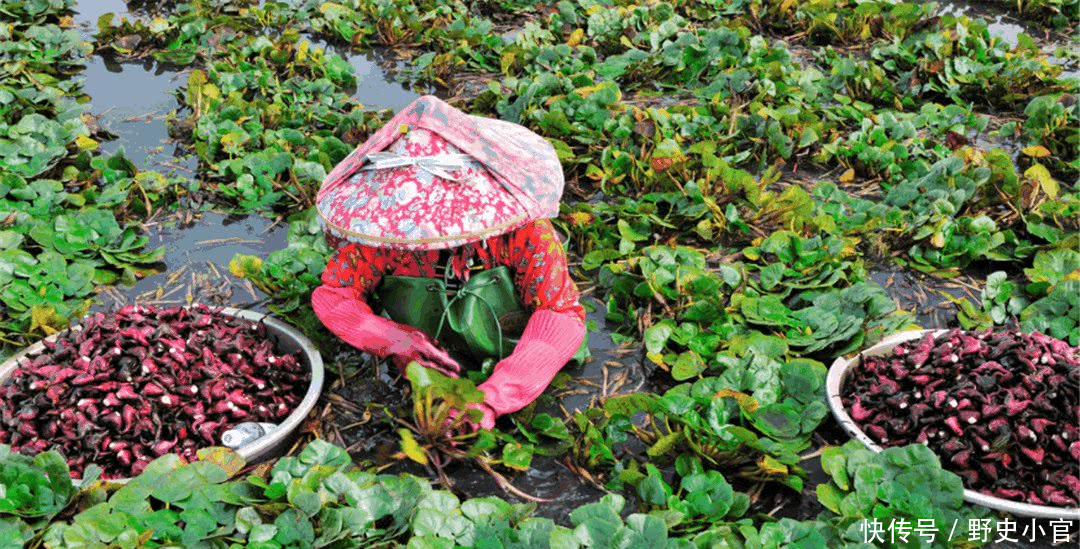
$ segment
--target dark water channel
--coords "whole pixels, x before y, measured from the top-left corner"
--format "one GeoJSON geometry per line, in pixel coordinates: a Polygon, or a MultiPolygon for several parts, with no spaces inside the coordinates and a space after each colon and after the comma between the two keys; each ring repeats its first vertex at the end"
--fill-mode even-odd
{"type": "Polygon", "coordinates": [[[1015,6],[1016,0],[948,0],[939,3],[943,8],[944,13],[982,19],[986,22],[988,31],[994,36],[998,37],[1011,46],[1017,46],[1019,34],[1024,33],[1033,38],[1043,49],[1051,63],[1062,65],[1064,69],[1063,75],[1069,77],[1080,77],[1080,68],[1075,59],[1061,59],[1053,55],[1055,47],[1071,48],[1072,36],[1057,30],[1052,30],[1033,22],[1021,19],[1010,11],[1010,4],[1015,6]]]}
{"type": "MultiPolygon", "coordinates": [[[[122,148],[129,159],[140,169],[151,169],[191,176],[196,163],[178,151],[168,136],[165,115],[179,107],[172,94],[186,82],[187,76],[183,70],[169,67],[149,59],[139,62],[119,62],[114,59],[95,54],[89,58],[83,76],[83,92],[91,98],[90,111],[101,128],[116,136],[114,140],[102,142],[101,150],[111,155],[122,148]]],[[[129,14],[128,7],[122,0],[94,0],[90,2],[81,2],[76,6],[75,23],[88,41],[96,31],[98,18],[107,13],[129,14]]]]}
{"type": "Polygon", "coordinates": [[[899,308],[913,314],[918,325],[924,328],[957,328],[956,307],[949,299],[965,299],[979,303],[979,290],[986,276],[971,276],[966,274],[951,280],[938,279],[914,270],[884,263],[871,268],[869,278],[884,288],[889,296],[893,298],[899,308]]]}
{"type": "MultiPolygon", "coordinates": [[[[286,226],[258,216],[236,218],[212,212],[157,216],[146,223],[152,246],[165,246],[164,272],[143,278],[132,288],[111,288],[103,291],[101,301],[106,305],[122,302],[177,304],[190,300],[260,309],[266,296],[228,273],[228,263],[235,253],[262,255],[285,247],[286,226]]],[[[110,154],[122,148],[136,166],[190,178],[197,177],[197,161],[169,138],[164,117],[179,106],[171,94],[186,82],[186,72],[151,61],[123,63],[97,54],[90,58],[83,76],[85,93],[91,98],[91,111],[116,139],[101,144],[110,154]]],[[[611,395],[654,388],[640,349],[615,347],[599,311],[588,314],[595,329],[590,335],[593,359],[584,366],[567,371],[572,381],[542,401],[538,409],[560,418],[611,395]]],[[[402,381],[391,376],[383,365],[373,369],[369,364],[352,382],[329,393],[327,400],[337,398],[354,403],[357,413],[344,412],[334,420],[343,440],[358,460],[383,465],[398,448],[393,426],[373,421],[364,412],[366,404],[393,405],[402,399],[402,381]]],[[[962,281],[947,283],[888,265],[872,271],[871,278],[886,287],[903,309],[916,312],[919,325],[929,328],[955,325],[955,311],[944,297],[973,298],[978,290],[962,281]]],[[[558,459],[537,456],[530,471],[509,477],[519,489],[556,502],[539,506],[538,513],[565,523],[569,509],[597,499],[604,492],[576,475],[558,459]]],[[[368,107],[399,109],[420,95],[394,80],[393,71],[401,63],[382,52],[359,53],[309,37],[313,44],[344,55],[356,69],[358,83],[353,97],[368,107]]],[[[761,511],[775,510],[776,515],[808,519],[821,511],[812,487],[826,479],[815,457],[803,463],[811,476],[801,499],[780,491],[763,493],[761,511]]],[[[1013,44],[1024,27],[1003,10],[965,2],[945,2],[951,11],[990,19],[990,31],[1013,44]]],[[[117,0],[81,1],[75,20],[90,40],[100,15],[111,12],[131,16],[147,15],[146,7],[117,0]]],[[[503,495],[492,479],[477,468],[463,464],[452,469],[458,493],[465,497],[503,495]]],[[[820,430],[817,446],[844,442],[843,435],[831,421],[820,430]]],[[[424,471],[396,464],[388,470],[408,470],[422,475],[424,471]]],[[[329,365],[357,357],[326,357],[329,365]]],[[[1015,547],[1040,547],[1044,545],[1020,545],[1015,547]]],[[[603,308],[594,300],[597,311],[603,308]]]]}
{"type": "Polygon", "coordinates": [[[174,306],[186,304],[191,301],[266,311],[262,304],[267,296],[246,281],[229,274],[228,265],[234,254],[247,254],[263,257],[272,251],[286,247],[287,225],[257,216],[233,217],[214,212],[185,214],[191,220],[173,216],[148,224],[149,247],[164,247],[165,255],[161,272],[141,279],[132,287],[117,287],[103,292],[103,302],[107,306],[119,303],[135,302],[146,305],[174,306]]]}

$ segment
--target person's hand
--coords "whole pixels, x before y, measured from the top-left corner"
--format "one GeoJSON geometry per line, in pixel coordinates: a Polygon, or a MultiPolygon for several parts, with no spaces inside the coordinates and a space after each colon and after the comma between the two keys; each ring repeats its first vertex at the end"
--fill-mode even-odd
{"type": "Polygon", "coordinates": [[[391,349],[392,360],[403,374],[408,363],[414,361],[425,367],[431,368],[447,376],[456,378],[461,370],[461,366],[422,331],[415,329],[406,329],[404,333],[404,337],[400,344],[391,349]]]}

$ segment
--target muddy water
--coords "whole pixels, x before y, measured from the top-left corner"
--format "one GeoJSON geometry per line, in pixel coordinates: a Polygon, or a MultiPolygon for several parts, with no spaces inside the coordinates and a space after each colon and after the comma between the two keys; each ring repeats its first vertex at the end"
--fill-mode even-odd
{"type": "Polygon", "coordinates": [[[965,276],[952,280],[945,280],[934,278],[914,270],[892,265],[880,265],[870,269],[870,278],[885,289],[889,296],[895,300],[899,308],[915,315],[916,323],[924,328],[948,328],[957,327],[956,307],[949,299],[966,299],[978,303],[978,288],[982,286],[985,276],[981,278],[965,276]]]}
{"type": "Polygon", "coordinates": [[[186,222],[171,217],[147,224],[148,247],[164,247],[165,254],[160,273],[142,278],[132,287],[117,287],[102,294],[105,305],[134,302],[143,304],[169,306],[186,304],[190,301],[262,310],[265,295],[245,280],[239,279],[230,274],[227,265],[235,254],[246,254],[264,257],[272,251],[286,247],[287,226],[259,216],[232,217],[213,212],[191,213],[194,218],[186,222]]]}

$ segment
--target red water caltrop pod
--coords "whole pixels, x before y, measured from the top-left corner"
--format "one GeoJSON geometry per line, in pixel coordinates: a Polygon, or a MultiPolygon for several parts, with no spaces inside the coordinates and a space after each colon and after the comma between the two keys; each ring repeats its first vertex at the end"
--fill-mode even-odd
{"type": "Polygon", "coordinates": [[[262,325],[224,314],[204,305],[162,308],[129,305],[111,313],[94,313],[81,320],[81,329],[62,332],[54,341],[46,341],[42,353],[24,359],[0,390],[0,443],[10,444],[15,450],[33,453],[52,448],[62,451],[76,477],[92,462],[103,468],[103,478],[131,477],[140,473],[153,458],[171,452],[192,460],[198,448],[220,443],[220,435],[230,427],[255,415],[259,421],[272,421],[288,415],[301,400],[311,376],[296,355],[277,354],[262,325]]]}
{"type": "Polygon", "coordinates": [[[854,421],[872,438],[886,446],[924,443],[940,455],[944,466],[962,477],[966,487],[999,497],[1031,503],[1075,507],[1080,486],[1080,405],[1075,398],[1080,390],[1080,362],[1077,349],[1060,340],[1037,333],[1027,334],[1014,330],[968,332],[955,330],[900,344],[888,356],[865,356],[847,381],[842,399],[854,421]]]}

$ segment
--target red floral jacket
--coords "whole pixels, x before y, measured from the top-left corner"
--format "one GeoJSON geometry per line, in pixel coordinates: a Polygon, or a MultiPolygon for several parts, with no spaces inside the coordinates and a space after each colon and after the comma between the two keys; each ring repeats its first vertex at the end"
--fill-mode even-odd
{"type": "MultiPolygon", "coordinates": [[[[495,366],[489,378],[477,388],[485,393],[483,427],[493,427],[495,416],[517,411],[535,400],[578,349],[585,336],[584,310],[579,301],[580,294],[568,272],[565,252],[550,222],[545,219],[484,241],[455,248],[450,257],[451,267],[458,278],[465,279],[470,271],[464,267],[470,260],[487,268],[505,265],[511,269],[521,302],[531,310],[530,318],[513,352],[495,366]]],[[[340,337],[362,350],[385,356],[392,343],[381,336],[389,321],[375,316],[367,302],[367,297],[385,275],[436,277],[440,251],[414,251],[390,250],[331,240],[338,250],[329,262],[322,277],[323,285],[313,292],[312,306],[322,322],[340,337]]]]}
{"type": "MultiPolygon", "coordinates": [[[[470,270],[462,268],[471,257],[486,269],[504,265],[510,267],[522,302],[532,310],[545,309],[574,316],[583,322],[586,314],[579,302],[579,292],[568,271],[565,252],[549,220],[539,220],[513,231],[455,249],[451,261],[455,276],[466,279],[470,270]]],[[[358,298],[366,301],[367,295],[377,286],[384,275],[437,277],[439,250],[410,251],[379,248],[343,241],[330,241],[339,250],[329,261],[321,279],[325,285],[353,288],[358,298]]]]}

